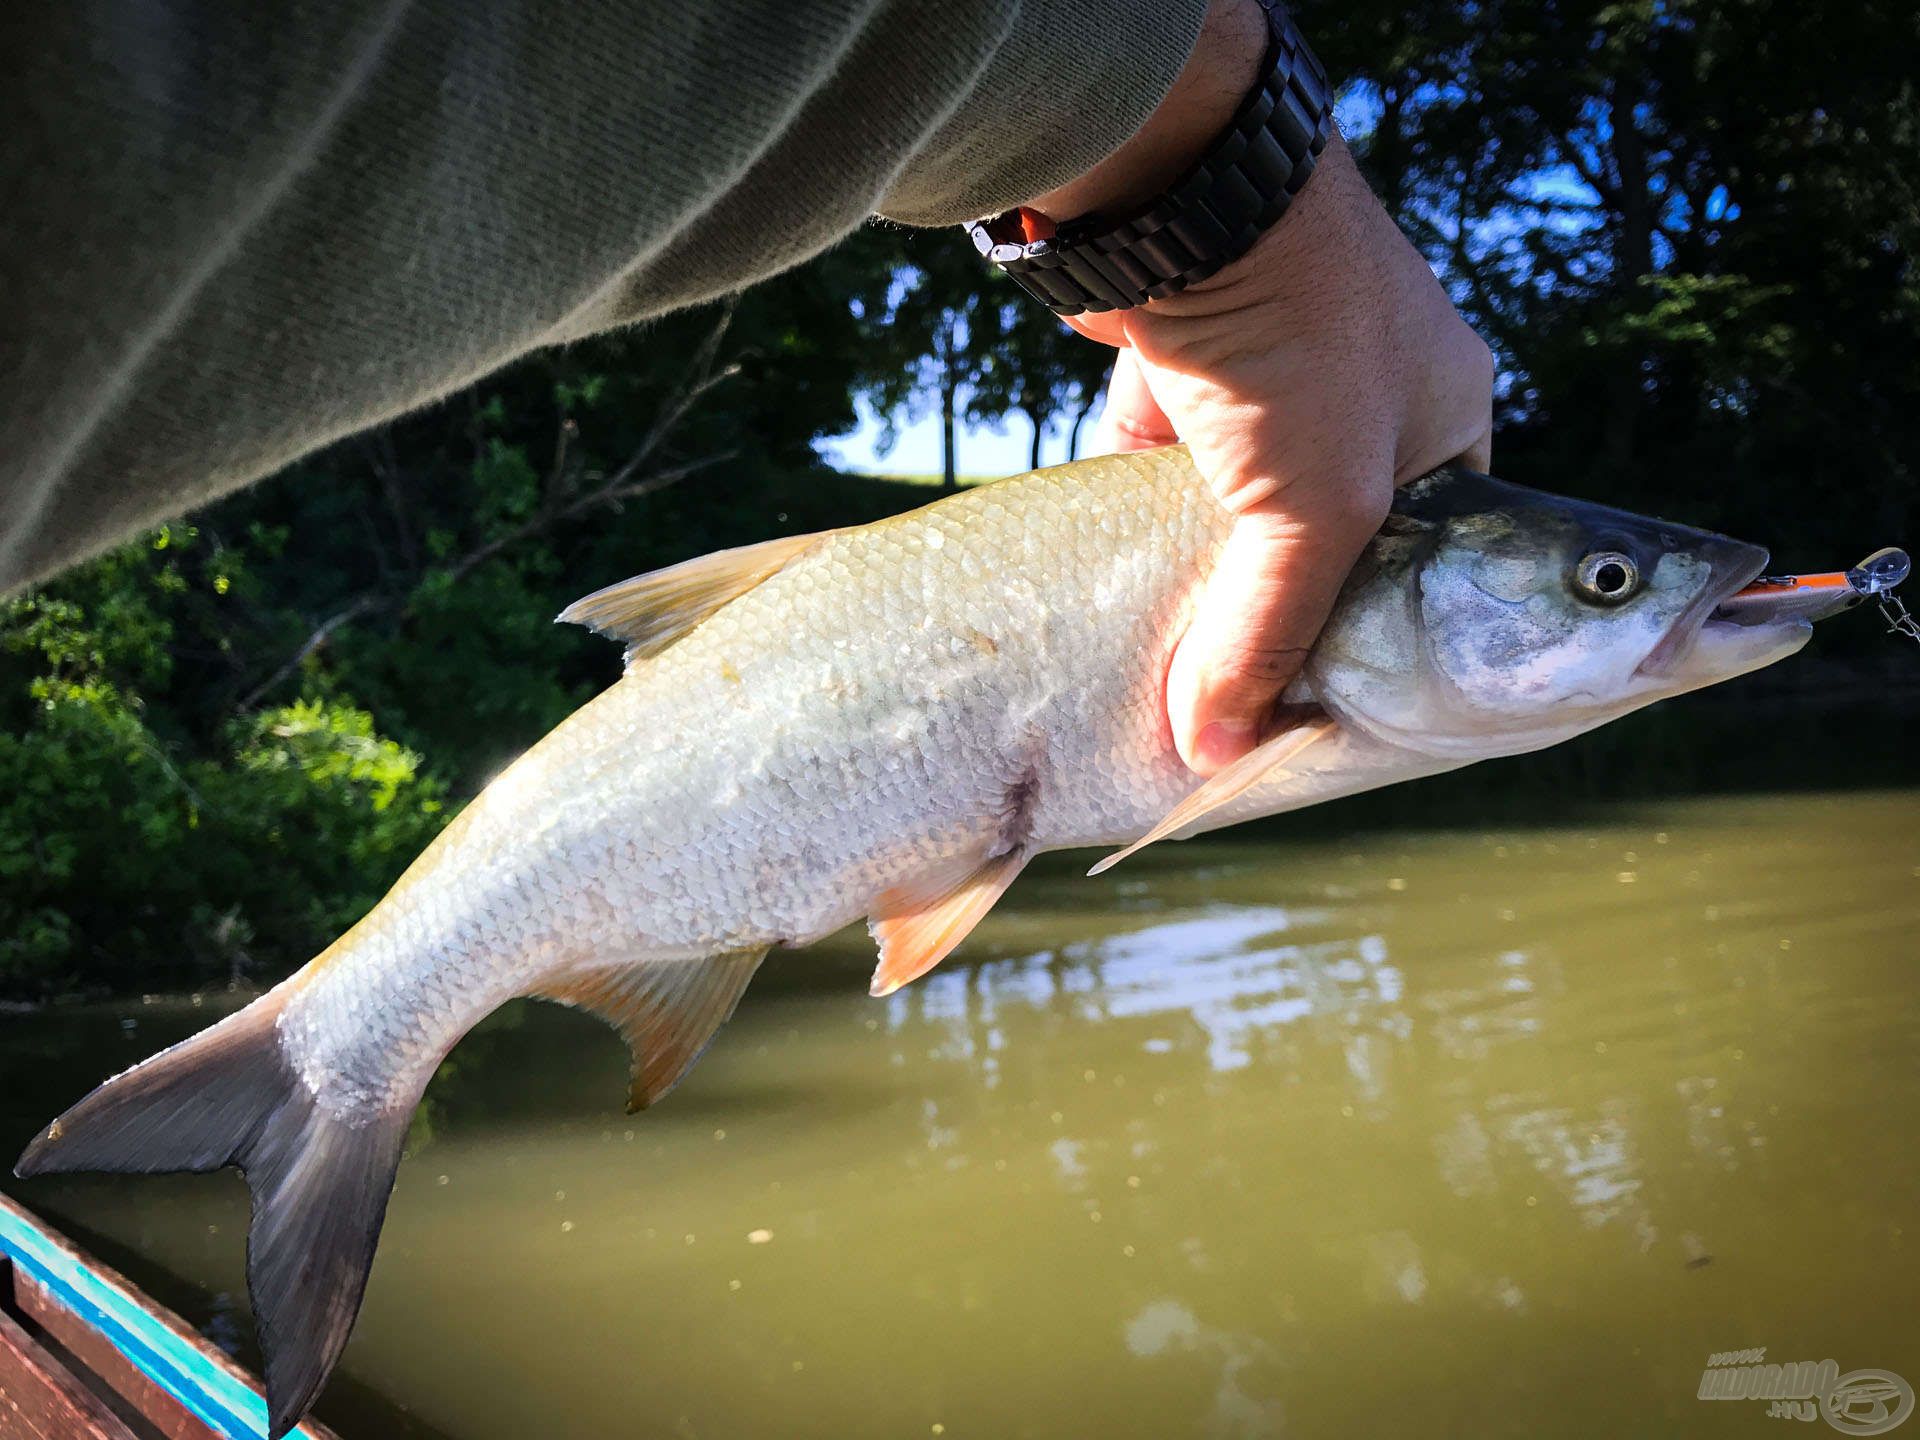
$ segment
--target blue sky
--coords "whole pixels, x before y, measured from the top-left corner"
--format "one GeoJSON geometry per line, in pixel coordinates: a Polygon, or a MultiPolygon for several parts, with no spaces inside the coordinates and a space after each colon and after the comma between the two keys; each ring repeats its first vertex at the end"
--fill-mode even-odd
{"type": "MultiPolygon", "coordinates": [[[[863,401],[859,403],[861,424],[849,435],[820,443],[817,448],[825,461],[839,469],[863,473],[897,474],[938,473],[942,467],[941,419],[937,411],[901,429],[895,445],[884,457],[877,451],[882,422],[863,401]]],[[[1026,471],[1031,430],[1024,419],[1015,415],[998,427],[962,425],[958,441],[957,469],[960,475],[997,478],[1026,471]]],[[[1043,442],[1042,462],[1048,466],[1066,460],[1066,425],[1052,428],[1043,442]]],[[[1082,448],[1086,453],[1099,412],[1098,406],[1083,427],[1082,448]]]]}

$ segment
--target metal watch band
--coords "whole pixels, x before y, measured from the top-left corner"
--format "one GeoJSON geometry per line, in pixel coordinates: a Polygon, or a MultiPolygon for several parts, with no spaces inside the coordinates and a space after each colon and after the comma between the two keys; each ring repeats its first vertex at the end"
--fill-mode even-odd
{"type": "Polygon", "coordinates": [[[1131,216],[1116,221],[1096,213],[1064,223],[1048,238],[1027,240],[1017,211],[966,227],[981,256],[1001,267],[1029,293],[1061,315],[1124,309],[1175,294],[1243,255],[1283,214],[1311,174],[1331,132],[1333,94],[1326,72],[1279,0],[1259,0],[1268,17],[1269,43],[1261,78],[1228,127],[1189,173],[1131,216]]]}

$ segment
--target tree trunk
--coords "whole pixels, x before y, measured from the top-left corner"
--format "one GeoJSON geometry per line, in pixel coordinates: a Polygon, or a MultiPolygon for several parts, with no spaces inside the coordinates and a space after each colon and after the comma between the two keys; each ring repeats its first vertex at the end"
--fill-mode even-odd
{"type": "MultiPolygon", "coordinates": [[[[1639,305],[1640,281],[1653,273],[1653,198],[1649,192],[1649,169],[1644,138],[1638,130],[1635,114],[1641,91],[1636,78],[1620,77],[1612,83],[1610,99],[1611,147],[1618,180],[1618,242],[1614,260],[1616,292],[1622,309],[1631,310],[1639,305]]],[[[1618,358],[1616,370],[1609,383],[1606,452],[1610,468],[1623,476],[1632,464],[1643,401],[1642,364],[1646,357],[1644,344],[1632,344],[1618,358]]]]}
{"type": "Polygon", "coordinates": [[[948,320],[942,350],[942,386],[943,464],[942,491],[957,491],[957,439],[956,428],[957,370],[955,337],[952,321],[948,320]]]}
{"type": "Polygon", "coordinates": [[[1099,397],[1100,391],[1094,389],[1077,409],[1069,431],[1068,439],[1067,460],[1070,462],[1078,459],[1083,425],[1099,397]]]}
{"type": "Polygon", "coordinates": [[[1653,202],[1649,190],[1649,169],[1644,137],[1638,132],[1636,114],[1641,89],[1636,80],[1623,78],[1614,82],[1610,99],[1610,115],[1615,163],[1619,178],[1620,246],[1617,258],[1618,276],[1623,288],[1630,288],[1653,271],[1653,202]]]}
{"type": "Polygon", "coordinates": [[[1028,411],[1028,416],[1032,424],[1032,435],[1029,454],[1029,470],[1041,469],[1041,450],[1047,416],[1040,411],[1028,411]]]}
{"type": "Polygon", "coordinates": [[[943,448],[942,491],[957,491],[957,476],[955,390],[951,384],[942,384],[942,422],[943,448]]]}

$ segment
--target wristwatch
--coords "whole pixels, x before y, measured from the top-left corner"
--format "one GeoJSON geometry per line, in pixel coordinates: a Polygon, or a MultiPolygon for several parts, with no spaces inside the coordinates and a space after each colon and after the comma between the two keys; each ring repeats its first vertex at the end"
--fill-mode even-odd
{"type": "Polygon", "coordinates": [[[1280,0],[1260,0],[1268,21],[1269,41],[1259,80],[1227,128],[1190,171],[1158,197],[1118,220],[1095,213],[1062,223],[1049,236],[1034,235],[1036,216],[1017,210],[966,227],[981,256],[1003,268],[1026,291],[1061,315],[1124,309],[1175,294],[1241,256],[1279,219],[1311,174],[1331,132],[1333,94],[1324,68],[1309,48],[1280,0]]]}

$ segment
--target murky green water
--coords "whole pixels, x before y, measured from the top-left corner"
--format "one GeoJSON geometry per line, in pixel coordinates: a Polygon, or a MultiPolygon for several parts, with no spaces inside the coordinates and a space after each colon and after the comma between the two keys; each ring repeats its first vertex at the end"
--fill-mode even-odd
{"type": "MultiPolygon", "coordinates": [[[[655,1113],[623,1117],[624,1057],[610,1031],[549,1006],[517,1008],[464,1044],[430,1096],[430,1128],[403,1169],[361,1328],[322,1412],[352,1436],[944,1437],[1772,1434],[1764,1402],[1695,1399],[1709,1352],[1765,1345],[1769,1358],[1886,1367],[1920,1383],[1920,792],[1644,803],[1577,826],[1163,846],[1098,882],[1064,861],[1036,866],[954,963],[886,1003],[863,996],[871,955],[858,935],[775,963],[689,1082],[655,1113]]],[[[241,1338],[242,1187],[224,1176],[8,1183],[226,1339],[241,1338]]],[[[14,1147],[97,1076],[180,1036],[210,1012],[158,1003],[0,1019],[0,1142],[14,1147]]]]}

